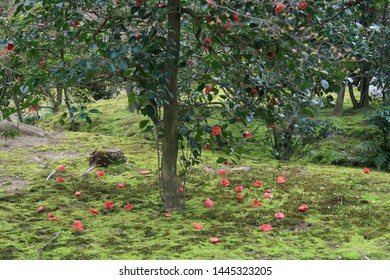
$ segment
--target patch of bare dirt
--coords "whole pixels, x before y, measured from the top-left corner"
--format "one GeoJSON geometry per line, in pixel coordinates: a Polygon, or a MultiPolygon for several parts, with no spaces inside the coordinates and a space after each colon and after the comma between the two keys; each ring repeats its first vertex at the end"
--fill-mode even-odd
{"type": "Polygon", "coordinates": [[[5,188],[7,191],[7,193],[14,194],[20,194],[22,193],[22,189],[28,184],[28,181],[19,178],[3,177],[1,178],[0,179],[0,188],[5,188]]]}
{"type": "MultiPolygon", "coordinates": [[[[76,151],[53,151],[35,152],[28,149],[36,146],[43,145],[54,146],[61,142],[61,138],[65,135],[61,132],[50,136],[46,136],[42,137],[38,136],[24,135],[23,134],[18,136],[13,139],[8,139],[0,138],[0,151],[10,153],[15,149],[22,148],[27,148],[29,152],[26,157],[26,162],[31,162],[42,163],[68,158],[78,158],[79,156],[76,151]]],[[[6,188],[8,193],[13,193],[15,194],[22,193],[22,189],[29,183],[28,181],[18,177],[16,178],[4,176],[0,176],[0,188],[6,188]]],[[[0,159],[0,167],[8,163],[4,160],[0,159]]]]}
{"type": "MultiPolygon", "coordinates": [[[[234,167],[224,167],[223,170],[225,170],[227,172],[235,172],[248,171],[252,168],[250,167],[236,166],[234,167]]],[[[210,167],[206,166],[204,168],[205,173],[206,172],[212,174],[219,174],[219,170],[221,169],[214,169],[210,167]]]]}

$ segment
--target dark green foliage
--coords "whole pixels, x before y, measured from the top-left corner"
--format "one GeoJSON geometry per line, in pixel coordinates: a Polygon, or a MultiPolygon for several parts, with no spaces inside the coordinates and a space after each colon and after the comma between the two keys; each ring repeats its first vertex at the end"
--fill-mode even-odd
{"type": "Polygon", "coordinates": [[[277,159],[288,160],[293,156],[302,157],[314,146],[320,144],[320,142],[336,132],[337,128],[331,120],[314,120],[307,117],[304,117],[294,120],[287,126],[277,127],[271,130],[266,139],[268,143],[272,145],[277,159]]]}

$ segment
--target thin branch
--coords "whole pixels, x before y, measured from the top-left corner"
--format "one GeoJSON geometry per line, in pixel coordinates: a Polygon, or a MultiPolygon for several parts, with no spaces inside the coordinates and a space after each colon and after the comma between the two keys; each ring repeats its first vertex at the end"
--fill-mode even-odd
{"type": "Polygon", "coordinates": [[[53,170],[48,176],[46,179],[46,181],[50,180],[50,179],[56,172],[56,170],[53,170]]]}
{"type": "Polygon", "coordinates": [[[59,233],[58,231],[54,237],[53,237],[47,242],[37,251],[36,258],[38,259],[40,258],[40,254],[42,250],[46,247],[54,240],[59,237],[59,236],[62,231],[60,229],[59,233]]]}
{"type": "Polygon", "coordinates": [[[90,166],[86,171],[82,172],[79,176],[82,176],[88,173],[93,170],[96,166],[96,164],[94,164],[90,166]]]}

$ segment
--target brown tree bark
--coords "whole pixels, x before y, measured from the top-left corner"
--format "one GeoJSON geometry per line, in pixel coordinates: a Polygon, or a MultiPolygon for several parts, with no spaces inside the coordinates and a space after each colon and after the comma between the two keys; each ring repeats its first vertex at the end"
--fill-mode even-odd
{"type": "Polygon", "coordinates": [[[130,102],[130,98],[132,93],[134,89],[133,85],[131,81],[126,81],[125,84],[125,90],[129,101],[128,103],[130,112],[135,113],[137,112],[139,104],[138,103],[136,99],[134,102],[130,102]]]}
{"type": "Polygon", "coordinates": [[[335,106],[332,112],[332,115],[335,116],[342,116],[342,112],[343,108],[345,93],[345,84],[346,83],[342,82],[340,84],[340,92],[338,92],[335,106]]]}
{"type": "Polygon", "coordinates": [[[368,74],[370,69],[370,66],[368,62],[363,62],[362,68],[362,72],[363,76],[361,80],[360,100],[359,105],[360,108],[368,108],[369,106],[369,92],[370,78],[368,74]]]}
{"type": "Polygon", "coordinates": [[[349,81],[348,82],[348,86],[350,98],[352,102],[353,106],[354,109],[359,108],[359,103],[356,98],[354,94],[353,83],[349,81]]]}
{"type": "Polygon", "coordinates": [[[180,11],[180,0],[168,0],[168,33],[166,49],[166,59],[164,65],[164,74],[165,72],[164,86],[165,96],[168,103],[164,105],[163,124],[163,128],[164,134],[162,152],[162,182],[164,209],[165,211],[182,210],[183,206],[177,188],[177,168],[178,146],[178,127],[179,123],[178,116],[178,94],[177,81],[178,63],[180,47],[180,28],[181,24],[180,11]]]}

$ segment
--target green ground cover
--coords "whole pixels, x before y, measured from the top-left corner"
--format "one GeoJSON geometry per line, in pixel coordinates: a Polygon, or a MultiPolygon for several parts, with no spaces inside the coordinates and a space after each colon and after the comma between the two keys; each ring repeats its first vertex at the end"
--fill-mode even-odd
{"type": "MultiPolygon", "coordinates": [[[[220,152],[203,151],[202,164],[191,169],[183,196],[186,211],[170,213],[172,217],[166,217],[160,202],[156,171],[157,159],[153,138],[139,129],[138,124],[142,117],[128,114],[126,100],[120,98],[116,100],[102,101],[90,106],[103,112],[94,121],[93,127],[81,123],[80,131],[75,133],[66,131],[54,141],[31,146],[2,149],[0,153],[0,259],[169,259],[390,259],[390,194],[389,190],[390,174],[372,169],[370,174],[364,174],[363,166],[353,167],[329,165],[335,158],[320,158],[311,155],[306,158],[289,162],[279,162],[270,158],[268,149],[262,141],[264,129],[257,130],[237,165],[218,165],[214,161],[221,156],[220,152]],[[119,147],[127,158],[127,163],[96,169],[80,176],[89,166],[87,158],[92,151],[104,147],[119,147]],[[58,171],[46,182],[47,176],[60,165],[65,165],[65,171],[58,171]],[[73,223],[80,220],[85,228],[82,232],[74,230],[73,223]],[[243,186],[243,199],[236,198],[236,186],[243,186]],[[272,224],[272,231],[264,232],[258,228],[263,224],[272,224]],[[10,188],[17,179],[26,183],[20,188],[10,188]],[[305,213],[297,210],[303,202],[310,207],[305,213]],[[204,202],[209,197],[214,203],[211,208],[206,208],[204,202]],[[286,176],[286,181],[283,185],[277,182],[278,176],[286,176]],[[220,185],[224,177],[231,181],[228,187],[220,185]],[[195,230],[192,223],[202,223],[203,230],[195,230]],[[106,201],[113,201],[114,207],[110,209],[104,207],[106,201]],[[272,198],[263,198],[266,190],[272,190],[272,198]],[[263,204],[256,209],[251,205],[256,199],[263,204]],[[52,221],[46,216],[50,212],[60,220],[52,221]],[[273,216],[280,211],[286,216],[279,220],[273,216]],[[222,241],[214,245],[209,241],[214,236],[222,241]],[[258,188],[253,185],[256,180],[261,180],[264,184],[258,188]],[[97,169],[105,172],[103,177],[96,176],[97,169]],[[92,215],[90,208],[98,210],[99,215],[92,215]],[[141,170],[149,170],[151,174],[141,175],[141,170]],[[64,182],[56,182],[56,177],[64,177],[64,182]],[[125,188],[118,188],[118,183],[125,182],[125,188]],[[227,172],[224,176],[219,175],[220,168],[227,172]],[[128,204],[133,204],[130,211],[123,207],[128,204]],[[39,206],[46,208],[43,212],[36,211],[39,206]],[[80,191],[82,196],[76,196],[75,191],[80,191]],[[235,168],[245,167],[239,173],[235,168]],[[313,157],[319,163],[313,164],[313,157]]],[[[344,149],[348,152],[363,132],[371,133],[365,122],[365,111],[334,120],[342,132],[320,145],[316,153],[322,155],[344,149]]],[[[57,125],[58,116],[50,116],[38,124],[42,127],[53,129],[64,129],[57,125]]],[[[238,125],[234,129],[238,134],[243,128],[238,125]]]]}

